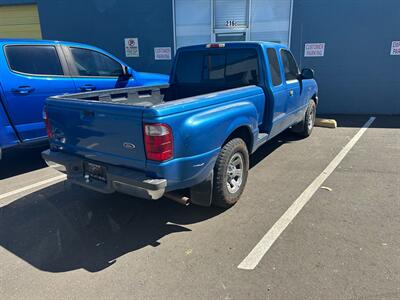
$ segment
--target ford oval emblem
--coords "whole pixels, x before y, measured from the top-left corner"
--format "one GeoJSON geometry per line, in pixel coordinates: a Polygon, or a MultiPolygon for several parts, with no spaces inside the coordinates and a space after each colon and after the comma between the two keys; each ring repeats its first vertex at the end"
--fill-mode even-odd
{"type": "Polygon", "coordinates": [[[123,142],[123,146],[125,149],[132,150],[136,148],[136,147],[133,143],[129,143],[125,142],[124,144],[123,142]]]}

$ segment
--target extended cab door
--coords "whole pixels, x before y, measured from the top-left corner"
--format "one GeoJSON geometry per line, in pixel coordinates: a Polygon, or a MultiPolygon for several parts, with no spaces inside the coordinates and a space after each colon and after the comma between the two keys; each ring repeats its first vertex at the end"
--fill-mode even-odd
{"type": "Polygon", "coordinates": [[[51,96],[74,92],[75,87],[73,81],[65,72],[66,68],[61,51],[57,45],[37,44],[8,44],[2,50],[5,54],[0,56],[0,59],[4,60],[1,65],[6,66],[0,70],[2,76],[0,76],[4,94],[3,102],[11,121],[16,129],[19,137],[22,141],[33,140],[46,137],[42,112],[45,99],[51,96]]]}
{"type": "Polygon", "coordinates": [[[300,82],[298,78],[299,74],[299,69],[297,64],[293,56],[289,51],[285,49],[281,49],[280,51],[282,63],[283,75],[285,79],[284,84],[286,88],[287,93],[286,104],[287,126],[291,125],[295,122],[298,121],[302,106],[300,102],[300,82]]]}
{"type": "Polygon", "coordinates": [[[279,132],[284,129],[285,124],[284,124],[286,113],[287,94],[287,90],[286,86],[282,80],[281,69],[279,62],[277,50],[274,48],[267,48],[266,52],[268,60],[269,76],[268,76],[270,81],[269,84],[274,100],[274,105],[273,109],[272,114],[273,127],[271,133],[273,135],[277,132],[279,132]]]}
{"type": "Polygon", "coordinates": [[[122,64],[107,54],[91,49],[80,47],[66,47],[65,45],[64,49],[71,71],[72,76],[78,92],[82,92],[126,87],[133,86],[137,86],[135,79],[136,78],[123,76],[124,73],[122,64]]]}

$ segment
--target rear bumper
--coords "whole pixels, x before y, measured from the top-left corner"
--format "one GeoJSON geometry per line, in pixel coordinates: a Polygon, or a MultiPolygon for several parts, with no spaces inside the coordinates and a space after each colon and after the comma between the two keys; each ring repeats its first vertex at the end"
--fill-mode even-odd
{"type": "Polygon", "coordinates": [[[106,168],[106,182],[101,181],[88,177],[84,178],[83,164],[85,160],[79,157],[55,151],[47,150],[42,152],[42,156],[48,165],[61,172],[67,174],[67,178],[73,183],[102,193],[112,193],[117,191],[126,194],[142,198],[155,200],[160,198],[164,195],[167,184],[167,180],[150,178],[140,172],[125,168],[101,164],[106,168]]]}

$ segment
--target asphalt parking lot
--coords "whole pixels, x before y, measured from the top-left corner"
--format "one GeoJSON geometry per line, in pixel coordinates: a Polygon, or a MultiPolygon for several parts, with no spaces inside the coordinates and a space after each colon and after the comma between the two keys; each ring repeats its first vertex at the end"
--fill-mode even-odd
{"type": "Polygon", "coordinates": [[[311,184],[324,173],[327,167],[368,121],[371,116],[337,116],[339,127],[335,129],[316,128],[310,138],[302,140],[287,131],[258,150],[252,158],[252,165],[246,189],[239,203],[229,210],[191,206],[185,207],[166,199],[153,202],[142,200],[119,194],[104,195],[67,184],[57,172],[45,167],[39,156],[40,151],[23,151],[13,154],[0,163],[0,293],[3,299],[292,299],[400,299],[400,116],[377,116],[374,122],[363,133],[326,179],[293,218],[287,220],[287,225],[253,269],[245,270],[238,267],[254,248],[311,184]]]}

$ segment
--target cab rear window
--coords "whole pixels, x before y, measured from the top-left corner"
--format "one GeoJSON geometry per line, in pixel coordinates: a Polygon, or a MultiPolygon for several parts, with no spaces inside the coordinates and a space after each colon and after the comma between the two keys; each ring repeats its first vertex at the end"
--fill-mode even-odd
{"type": "Polygon", "coordinates": [[[188,51],[180,54],[178,60],[175,75],[175,84],[198,84],[204,86],[220,87],[222,89],[240,87],[248,85],[255,85],[259,83],[259,65],[257,51],[254,49],[227,49],[216,51],[188,51]]]}

